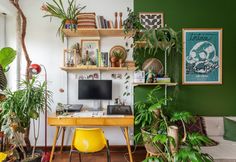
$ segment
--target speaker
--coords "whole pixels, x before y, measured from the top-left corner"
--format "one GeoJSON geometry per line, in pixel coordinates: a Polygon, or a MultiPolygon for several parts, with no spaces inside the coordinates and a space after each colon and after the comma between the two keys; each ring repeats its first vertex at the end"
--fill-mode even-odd
{"type": "Polygon", "coordinates": [[[107,108],[107,114],[110,115],[132,115],[132,111],[130,106],[126,105],[108,105],[107,108]]]}

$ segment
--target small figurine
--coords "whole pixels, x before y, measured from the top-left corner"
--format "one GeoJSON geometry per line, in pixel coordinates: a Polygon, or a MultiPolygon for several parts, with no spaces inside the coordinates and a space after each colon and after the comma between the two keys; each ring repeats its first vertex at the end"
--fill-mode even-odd
{"type": "Polygon", "coordinates": [[[114,28],[118,28],[118,22],[117,18],[118,14],[119,13],[115,12],[115,24],[114,28]]]}
{"type": "Polygon", "coordinates": [[[120,12],[119,14],[120,18],[119,27],[121,30],[123,25],[122,22],[122,12],[120,12]]]}
{"type": "Polygon", "coordinates": [[[153,69],[149,68],[147,73],[146,74],[146,83],[153,83],[155,75],[152,70],[153,69]]]}

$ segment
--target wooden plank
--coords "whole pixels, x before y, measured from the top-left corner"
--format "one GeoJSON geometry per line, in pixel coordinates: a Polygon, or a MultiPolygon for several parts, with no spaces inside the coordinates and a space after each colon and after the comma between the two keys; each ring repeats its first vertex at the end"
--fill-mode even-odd
{"type": "Polygon", "coordinates": [[[115,70],[120,70],[135,71],[136,69],[136,67],[99,67],[93,66],[95,67],[89,66],[80,66],[78,67],[61,67],[62,70],[70,72],[71,70],[71,72],[73,71],[92,70],[99,70],[104,71],[108,70],[106,71],[115,70]]]}
{"type": "Polygon", "coordinates": [[[179,83],[133,83],[134,86],[150,86],[161,85],[174,86],[175,86],[179,83]]]}
{"type": "Polygon", "coordinates": [[[127,34],[124,33],[123,29],[93,29],[85,28],[83,29],[78,29],[74,30],[68,29],[63,29],[63,31],[66,37],[122,37],[126,36],[128,37],[132,35],[132,32],[131,32],[127,34]]]}
{"type": "Polygon", "coordinates": [[[133,126],[134,122],[134,116],[115,117],[103,116],[105,117],[59,117],[51,116],[49,117],[48,118],[48,125],[53,126],[133,126]]]}

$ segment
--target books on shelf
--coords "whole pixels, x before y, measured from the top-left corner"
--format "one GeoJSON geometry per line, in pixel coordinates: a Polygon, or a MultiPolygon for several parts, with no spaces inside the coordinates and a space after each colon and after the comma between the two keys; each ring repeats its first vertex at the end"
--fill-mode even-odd
{"type": "Polygon", "coordinates": [[[157,83],[170,83],[171,81],[172,80],[168,77],[163,77],[165,78],[157,78],[157,83]]]}
{"type": "Polygon", "coordinates": [[[109,56],[108,52],[100,52],[98,49],[97,51],[97,58],[96,56],[97,59],[96,64],[97,62],[97,67],[109,67],[110,66],[109,61],[109,56]]]}
{"type": "Polygon", "coordinates": [[[103,17],[105,16],[99,16],[98,14],[97,19],[97,27],[103,29],[105,29],[114,28],[113,23],[111,20],[108,20],[103,17]]]}

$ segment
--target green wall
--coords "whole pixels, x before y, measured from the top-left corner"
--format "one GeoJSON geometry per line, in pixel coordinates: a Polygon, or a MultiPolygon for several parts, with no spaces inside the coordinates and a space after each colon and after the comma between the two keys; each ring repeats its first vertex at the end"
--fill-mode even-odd
{"type": "MultiPolygon", "coordinates": [[[[164,22],[169,26],[176,30],[180,30],[183,28],[223,28],[223,85],[188,85],[180,86],[175,108],[179,110],[184,110],[192,112],[193,114],[213,116],[222,115],[236,115],[236,74],[235,70],[236,64],[236,20],[235,16],[236,8],[236,0],[161,0],[134,0],[134,10],[137,12],[164,12],[164,22]]],[[[135,101],[142,99],[148,90],[148,87],[135,87],[135,101]]]]}

